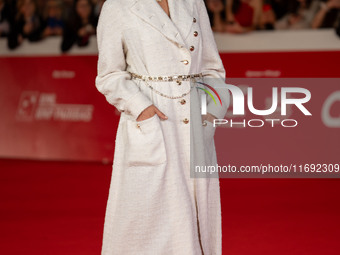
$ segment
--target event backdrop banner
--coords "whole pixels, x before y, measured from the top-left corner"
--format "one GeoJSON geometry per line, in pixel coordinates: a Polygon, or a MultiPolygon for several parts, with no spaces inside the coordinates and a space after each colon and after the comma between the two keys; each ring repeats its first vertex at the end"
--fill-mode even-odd
{"type": "Polygon", "coordinates": [[[57,57],[18,57],[0,58],[1,65],[0,74],[1,78],[0,95],[0,110],[1,114],[0,135],[0,156],[34,159],[73,160],[81,160],[90,161],[97,160],[110,161],[113,157],[113,151],[118,118],[116,109],[105,101],[105,97],[96,90],[95,83],[97,56],[59,56],[57,57]]]}
{"type": "MultiPolygon", "coordinates": [[[[1,119],[0,128],[0,157],[52,160],[79,160],[112,162],[116,132],[120,113],[95,89],[95,78],[97,70],[97,55],[68,55],[34,56],[0,56],[1,67],[0,106],[1,119]]],[[[274,162],[281,159],[302,160],[312,159],[334,160],[339,154],[339,127],[336,123],[333,126],[322,120],[321,112],[326,101],[333,93],[339,102],[339,84],[336,80],[325,79],[316,81],[309,80],[297,85],[311,89],[312,98],[309,104],[314,115],[310,118],[304,117],[296,129],[280,128],[234,128],[228,130],[228,150],[221,159],[225,158],[235,164],[240,162],[257,163],[257,159],[269,159],[274,162]],[[262,157],[260,148],[264,149],[262,157]]],[[[221,53],[228,78],[263,77],[279,78],[290,77],[338,77],[338,62],[340,51],[329,52],[251,53],[221,53]],[[329,57],[329,61],[324,61],[325,54],[329,57]]],[[[264,103],[263,95],[270,96],[271,91],[269,87],[276,80],[271,78],[268,85],[254,84],[255,100],[264,103]]],[[[330,110],[333,117],[339,116],[339,103],[335,101],[330,110]]]]}

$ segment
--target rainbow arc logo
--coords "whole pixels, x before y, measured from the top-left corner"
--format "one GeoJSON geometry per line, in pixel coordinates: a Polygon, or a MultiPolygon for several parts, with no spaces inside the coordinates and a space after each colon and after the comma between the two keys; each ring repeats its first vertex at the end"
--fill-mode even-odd
{"type": "MultiPolygon", "coordinates": [[[[195,83],[203,84],[202,85],[207,87],[208,88],[212,91],[214,92],[214,93],[217,97],[218,98],[221,105],[222,107],[222,101],[219,95],[215,89],[211,86],[205,83],[201,82],[196,81],[198,82],[195,83]]],[[[215,104],[217,104],[217,103],[214,97],[210,91],[204,88],[198,87],[196,87],[204,91],[211,97],[215,104]]]]}

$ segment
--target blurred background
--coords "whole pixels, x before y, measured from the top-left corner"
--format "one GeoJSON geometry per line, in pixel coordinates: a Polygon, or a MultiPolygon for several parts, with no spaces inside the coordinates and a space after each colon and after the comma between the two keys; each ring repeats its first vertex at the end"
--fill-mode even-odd
{"type": "MultiPolygon", "coordinates": [[[[119,112],[96,90],[94,82],[97,71],[97,56],[96,27],[103,2],[99,0],[0,0],[0,250],[0,254],[73,254],[100,254],[105,209],[109,188],[119,112]]],[[[253,86],[258,108],[270,106],[271,87],[283,85],[308,88],[312,94],[312,100],[307,106],[314,116],[308,119],[292,108],[287,118],[299,119],[299,127],[288,130],[279,128],[217,130],[216,135],[225,139],[215,139],[220,161],[236,165],[268,163],[276,164],[305,163],[340,163],[340,0],[205,0],[206,5],[217,45],[227,73],[227,81],[240,87],[253,86]]],[[[241,179],[221,178],[223,238],[223,255],[276,254],[338,255],[340,248],[338,240],[340,234],[340,183],[338,178],[331,179],[311,178],[241,179]]]]}
{"type": "MultiPolygon", "coordinates": [[[[74,43],[80,46],[87,46],[90,36],[95,35],[96,31],[96,26],[100,12],[104,0],[11,0],[0,0],[0,7],[1,14],[0,19],[0,34],[2,38],[7,38],[7,48],[14,49],[20,46],[24,39],[37,42],[51,36],[62,36],[62,41],[60,48],[63,52],[68,51],[74,43]]],[[[241,34],[253,31],[266,30],[282,30],[315,29],[331,28],[336,30],[339,35],[340,4],[340,0],[205,0],[206,6],[209,13],[211,25],[214,31],[222,33],[226,33],[241,34]]]]}

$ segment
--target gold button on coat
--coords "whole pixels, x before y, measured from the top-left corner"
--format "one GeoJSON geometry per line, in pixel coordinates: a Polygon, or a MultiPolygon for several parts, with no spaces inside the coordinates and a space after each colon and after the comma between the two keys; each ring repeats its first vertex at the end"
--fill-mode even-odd
{"type": "Polygon", "coordinates": [[[187,100],[183,99],[179,102],[183,105],[187,102],[185,101],[187,100]]]}
{"type": "Polygon", "coordinates": [[[190,121],[186,118],[182,121],[186,124],[190,123],[188,122],[190,121]]]}
{"type": "Polygon", "coordinates": [[[195,47],[194,49],[194,46],[190,46],[190,51],[194,51],[195,47]]]}
{"type": "Polygon", "coordinates": [[[196,38],[198,36],[198,32],[196,31],[195,30],[193,34],[196,38]]]}
{"type": "Polygon", "coordinates": [[[193,18],[193,22],[196,23],[196,18],[193,18]]]}
{"type": "Polygon", "coordinates": [[[184,61],[180,61],[182,62],[186,65],[190,64],[189,63],[189,61],[187,60],[182,60],[184,61]]]}

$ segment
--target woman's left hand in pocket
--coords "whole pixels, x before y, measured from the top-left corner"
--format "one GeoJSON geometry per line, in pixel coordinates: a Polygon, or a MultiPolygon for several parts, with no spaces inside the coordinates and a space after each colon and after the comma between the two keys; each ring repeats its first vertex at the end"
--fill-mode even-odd
{"type": "Polygon", "coordinates": [[[207,115],[202,115],[202,121],[206,121],[205,120],[210,122],[213,123],[215,118],[216,120],[217,118],[215,116],[210,113],[205,114],[207,115]]]}

